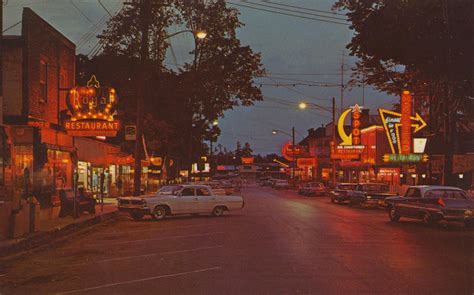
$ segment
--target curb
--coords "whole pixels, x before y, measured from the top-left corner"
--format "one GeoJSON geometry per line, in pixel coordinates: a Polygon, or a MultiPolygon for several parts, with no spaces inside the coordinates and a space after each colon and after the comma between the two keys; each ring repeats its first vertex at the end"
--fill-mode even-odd
{"type": "Polygon", "coordinates": [[[52,245],[68,239],[72,234],[79,233],[85,233],[94,227],[94,226],[103,222],[112,220],[119,216],[119,211],[108,212],[89,219],[67,225],[61,228],[54,229],[49,231],[35,233],[30,236],[23,239],[17,243],[0,248],[0,260],[7,260],[14,259],[28,251],[32,252],[43,249],[52,245]]]}

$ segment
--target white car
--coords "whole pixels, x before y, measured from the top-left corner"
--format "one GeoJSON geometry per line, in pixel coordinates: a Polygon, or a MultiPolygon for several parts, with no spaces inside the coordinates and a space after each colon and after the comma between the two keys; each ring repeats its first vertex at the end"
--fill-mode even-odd
{"type": "Polygon", "coordinates": [[[154,194],[135,197],[122,197],[118,198],[118,210],[130,213],[131,217],[136,220],[140,220],[146,215],[150,215],[156,220],[161,220],[169,215],[192,214],[212,214],[215,216],[222,216],[225,211],[230,211],[242,209],[245,204],[242,196],[224,196],[215,194],[209,186],[201,185],[182,185],[174,187],[171,194],[154,194]]]}

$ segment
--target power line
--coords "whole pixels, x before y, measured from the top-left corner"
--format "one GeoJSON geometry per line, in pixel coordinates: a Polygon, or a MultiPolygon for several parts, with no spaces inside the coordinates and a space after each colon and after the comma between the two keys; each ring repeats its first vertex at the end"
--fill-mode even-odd
{"type": "Polygon", "coordinates": [[[112,14],[110,12],[104,5],[101,1],[102,0],[98,0],[98,2],[103,9],[108,13],[111,18],[112,16],[112,14]]]}
{"type": "Polygon", "coordinates": [[[86,19],[92,24],[93,24],[92,20],[72,1],[74,0],[70,0],[71,5],[86,19]]]}
{"type": "Polygon", "coordinates": [[[22,23],[21,19],[20,21],[19,21],[16,23],[8,27],[1,32],[3,33],[9,30],[22,23]]]}
{"type": "Polygon", "coordinates": [[[230,4],[235,6],[247,8],[256,10],[261,11],[277,14],[289,16],[298,18],[311,20],[329,23],[344,25],[349,25],[346,23],[339,22],[327,20],[311,17],[302,16],[283,12],[279,12],[267,9],[250,6],[231,2],[227,2],[230,4]]]}
{"type": "Polygon", "coordinates": [[[280,6],[294,8],[303,10],[319,12],[324,13],[331,14],[335,15],[346,16],[345,14],[333,12],[320,10],[317,9],[307,8],[299,6],[285,4],[273,2],[269,0],[265,1],[274,5],[278,5],[280,6]]]}
{"type": "Polygon", "coordinates": [[[326,18],[344,21],[346,21],[346,19],[338,17],[332,16],[327,16],[315,13],[313,13],[301,11],[289,9],[276,7],[274,6],[256,3],[254,2],[247,1],[245,2],[254,5],[265,7],[273,9],[276,9],[284,11],[289,12],[295,13],[308,15],[326,18]]]}

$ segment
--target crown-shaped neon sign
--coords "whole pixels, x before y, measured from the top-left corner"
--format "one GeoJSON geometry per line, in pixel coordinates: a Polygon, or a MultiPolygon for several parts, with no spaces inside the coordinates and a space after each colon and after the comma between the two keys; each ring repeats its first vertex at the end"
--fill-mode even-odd
{"type": "Polygon", "coordinates": [[[71,121],[92,120],[114,121],[115,109],[117,102],[116,92],[114,88],[101,86],[95,75],[92,75],[86,86],[80,86],[72,88],[68,93],[67,100],[67,104],[71,114],[71,121]]]}

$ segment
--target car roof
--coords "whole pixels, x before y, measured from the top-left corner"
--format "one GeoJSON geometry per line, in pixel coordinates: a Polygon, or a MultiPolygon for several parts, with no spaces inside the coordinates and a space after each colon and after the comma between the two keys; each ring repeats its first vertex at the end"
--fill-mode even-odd
{"type": "Polygon", "coordinates": [[[185,184],[187,185],[182,185],[183,188],[204,188],[211,189],[210,186],[206,185],[198,184],[185,184]]]}
{"type": "Polygon", "coordinates": [[[444,190],[454,190],[463,191],[463,190],[457,187],[448,186],[436,185],[418,185],[414,186],[410,186],[409,188],[416,188],[421,190],[419,191],[425,192],[431,190],[437,189],[444,190]]]}

